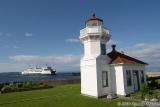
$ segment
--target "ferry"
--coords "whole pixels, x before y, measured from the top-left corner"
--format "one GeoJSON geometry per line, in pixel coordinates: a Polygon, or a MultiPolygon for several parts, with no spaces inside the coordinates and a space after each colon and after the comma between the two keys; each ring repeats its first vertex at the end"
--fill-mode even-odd
{"type": "Polygon", "coordinates": [[[23,75],[37,74],[50,75],[55,75],[56,70],[49,66],[44,66],[46,67],[36,67],[32,68],[30,67],[25,70],[22,72],[20,73],[23,75]]]}

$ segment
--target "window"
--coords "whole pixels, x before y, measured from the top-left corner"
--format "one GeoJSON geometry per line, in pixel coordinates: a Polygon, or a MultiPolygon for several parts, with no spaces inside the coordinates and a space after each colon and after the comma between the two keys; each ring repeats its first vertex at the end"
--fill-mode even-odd
{"type": "Polygon", "coordinates": [[[131,86],[132,84],[131,75],[131,71],[130,70],[126,70],[126,76],[127,82],[127,86],[131,86]]]}
{"type": "Polygon", "coordinates": [[[142,69],[141,72],[141,83],[144,83],[144,73],[142,69]]]}
{"type": "Polygon", "coordinates": [[[102,74],[102,83],[103,87],[108,87],[108,72],[107,71],[103,71],[102,74]]]}
{"type": "Polygon", "coordinates": [[[98,25],[94,22],[93,24],[92,22],[92,26],[96,26],[98,25]]]}
{"type": "Polygon", "coordinates": [[[87,24],[87,26],[98,26],[98,24],[96,20],[91,20],[93,21],[89,21],[85,24],[87,24]]]}
{"type": "Polygon", "coordinates": [[[101,54],[104,55],[106,54],[106,45],[105,44],[101,44],[101,54]]]}

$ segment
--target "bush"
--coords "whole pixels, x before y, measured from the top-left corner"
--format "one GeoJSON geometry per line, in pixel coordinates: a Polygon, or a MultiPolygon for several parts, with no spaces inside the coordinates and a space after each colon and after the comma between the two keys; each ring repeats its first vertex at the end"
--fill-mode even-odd
{"type": "Polygon", "coordinates": [[[4,86],[1,90],[1,94],[2,93],[12,92],[16,90],[8,85],[4,86]]]}
{"type": "Polygon", "coordinates": [[[45,87],[48,87],[48,84],[47,83],[43,83],[44,88],[45,87]]]}
{"type": "Polygon", "coordinates": [[[13,83],[11,83],[2,87],[1,92],[2,93],[12,92],[19,91],[29,90],[36,89],[45,88],[49,88],[48,84],[44,82],[37,82],[27,81],[27,82],[13,83]]]}
{"type": "Polygon", "coordinates": [[[25,83],[25,88],[31,88],[32,87],[32,83],[30,81],[25,83]]]}
{"type": "Polygon", "coordinates": [[[158,89],[159,87],[158,79],[157,81],[155,78],[151,78],[149,82],[148,81],[148,85],[151,90],[158,89]]]}
{"type": "Polygon", "coordinates": [[[150,89],[149,89],[148,85],[144,84],[141,86],[140,92],[141,90],[141,99],[144,99],[145,96],[149,94],[150,89]]]}
{"type": "Polygon", "coordinates": [[[151,86],[147,85],[142,85],[141,88],[140,92],[141,90],[141,99],[149,100],[158,99],[160,100],[160,94],[157,89],[156,91],[155,89],[153,90],[150,89],[154,89],[149,87],[151,86]]]}
{"type": "Polygon", "coordinates": [[[155,98],[157,98],[158,100],[159,95],[158,91],[154,90],[152,93],[152,97],[155,98]]]}
{"type": "Polygon", "coordinates": [[[16,83],[16,88],[22,88],[22,85],[24,84],[20,83],[16,83]]]}

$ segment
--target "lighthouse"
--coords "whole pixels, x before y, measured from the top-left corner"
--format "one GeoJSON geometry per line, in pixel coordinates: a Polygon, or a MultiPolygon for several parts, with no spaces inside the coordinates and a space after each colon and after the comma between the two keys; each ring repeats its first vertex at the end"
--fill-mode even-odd
{"type": "Polygon", "coordinates": [[[80,62],[81,78],[81,94],[89,96],[97,97],[102,96],[102,94],[111,89],[108,88],[110,82],[109,81],[108,75],[110,75],[108,71],[109,71],[108,62],[110,61],[109,57],[106,56],[106,43],[109,41],[110,37],[109,30],[104,27],[103,20],[99,18],[96,17],[95,12],[91,17],[91,18],[85,21],[85,28],[81,30],[80,31],[80,37],[79,37],[84,46],[84,55],[80,62]],[[100,75],[104,74],[103,75],[103,76],[100,75]]]}
{"type": "Polygon", "coordinates": [[[141,85],[146,83],[146,79],[145,66],[147,63],[129,56],[116,50],[116,44],[112,45],[112,51],[108,53],[106,51],[106,44],[110,39],[110,31],[104,27],[104,23],[102,19],[98,18],[93,13],[92,17],[87,20],[86,20],[84,29],[80,30],[80,37],[79,37],[84,46],[84,55],[81,59],[80,63],[81,79],[81,94],[98,98],[103,96],[107,96],[107,98],[114,98],[118,96],[125,96],[138,90],[140,90],[141,85]]]}

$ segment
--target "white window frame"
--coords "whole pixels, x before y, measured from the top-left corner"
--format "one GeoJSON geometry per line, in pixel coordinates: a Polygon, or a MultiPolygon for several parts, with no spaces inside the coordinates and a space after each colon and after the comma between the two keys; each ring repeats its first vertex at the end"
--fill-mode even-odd
{"type": "Polygon", "coordinates": [[[131,70],[126,70],[126,79],[127,85],[128,87],[132,86],[132,77],[131,70]]]}
{"type": "Polygon", "coordinates": [[[141,76],[141,83],[145,83],[144,70],[140,70],[141,76]]]}
{"type": "Polygon", "coordinates": [[[109,71],[102,71],[102,86],[104,87],[108,87],[109,85],[108,72],[109,71]]]}

